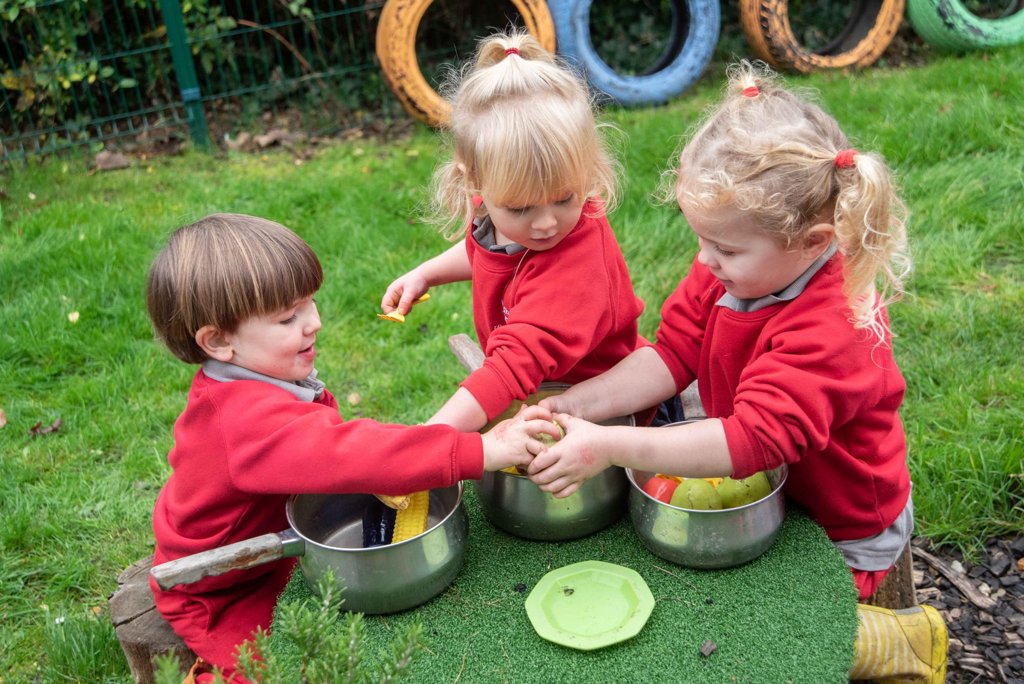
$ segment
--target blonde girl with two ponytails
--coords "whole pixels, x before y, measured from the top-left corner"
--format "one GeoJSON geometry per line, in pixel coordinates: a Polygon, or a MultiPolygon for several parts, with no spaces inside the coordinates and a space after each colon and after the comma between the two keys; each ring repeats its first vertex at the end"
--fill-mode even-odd
{"type": "MultiPolygon", "coordinates": [[[[872,595],[907,545],[914,525],[905,433],[898,413],[907,387],[895,361],[886,306],[901,298],[909,269],[904,206],[882,157],[853,147],[835,120],[809,98],[783,87],[766,67],[743,62],[731,68],[727,95],[687,139],[670,174],[671,192],[699,245],[688,274],[664,303],[655,345],[639,349],[606,373],[542,403],[567,430],[564,439],[536,456],[528,471],[541,488],[564,497],[603,468],[614,465],[688,477],[744,477],[788,463],[787,499],[805,508],[845,556],[862,600],[872,595]],[[591,423],[675,399],[695,379],[708,420],[655,428],[607,428],[591,423]]],[[[913,677],[919,681],[944,682],[948,635],[939,613],[928,606],[901,613],[861,605],[861,633],[851,678],[913,677]]]]}

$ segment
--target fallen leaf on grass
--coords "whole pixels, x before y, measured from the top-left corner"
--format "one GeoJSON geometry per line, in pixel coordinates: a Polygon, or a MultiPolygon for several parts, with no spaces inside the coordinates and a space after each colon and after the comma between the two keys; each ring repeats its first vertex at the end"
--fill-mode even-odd
{"type": "Polygon", "coordinates": [[[237,151],[245,149],[252,141],[252,136],[250,133],[243,131],[238,134],[238,136],[233,139],[229,137],[225,137],[225,144],[230,150],[237,151]]]}
{"type": "Polygon", "coordinates": [[[103,171],[122,169],[130,167],[130,162],[125,155],[118,153],[105,150],[97,154],[95,158],[96,170],[103,171]]]}
{"type": "Polygon", "coordinates": [[[42,421],[38,421],[29,431],[30,435],[36,436],[58,432],[62,424],[62,420],[58,417],[53,422],[53,423],[44,427],[42,421]]]}

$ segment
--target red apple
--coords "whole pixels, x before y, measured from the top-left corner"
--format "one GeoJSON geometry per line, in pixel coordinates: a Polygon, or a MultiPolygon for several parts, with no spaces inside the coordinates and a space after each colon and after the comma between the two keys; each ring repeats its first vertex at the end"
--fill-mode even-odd
{"type": "Polygon", "coordinates": [[[675,480],[657,475],[651,477],[643,487],[643,491],[653,498],[668,504],[678,484],[675,480]]]}

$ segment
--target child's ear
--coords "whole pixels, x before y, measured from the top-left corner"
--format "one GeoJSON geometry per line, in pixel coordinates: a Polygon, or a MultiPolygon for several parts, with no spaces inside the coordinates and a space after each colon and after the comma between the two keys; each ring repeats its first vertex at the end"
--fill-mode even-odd
{"type": "Polygon", "coordinates": [[[206,325],[199,329],[195,335],[195,340],[197,344],[210,358],[224,362],[229,362],[233,356],[233,348],[228,337],[224,332],[212,325],[206,325]]]}
{"type": "Polygon", "coordinates": [[[804,249],[808,252],[810,257],[816,258],[822,254],[834,240],[835,234],[835,226],[831,223],[818,223],[811,227],[804,236],[804,249]]]}

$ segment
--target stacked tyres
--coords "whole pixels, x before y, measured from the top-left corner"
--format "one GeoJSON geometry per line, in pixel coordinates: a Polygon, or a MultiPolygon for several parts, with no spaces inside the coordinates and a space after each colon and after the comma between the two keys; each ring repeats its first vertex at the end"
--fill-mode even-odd
{"type": "Polygon", "coordinates": [[[621,104],[632,105],[663,103],[680,94],[696,82],[710,61],[719,36],[720,24],[720,8],[718,0],[672,0],[672,18],[671,36],[665,51],[652,67],[642,74],[633,76],[620,74],[611,69],[593,48],[590,32],[590,11],[592,0],[549,0],[548,4],[553,18],[557,35],[559,53],[582,71],[591,86],[621,104]]]}
{"type": "MultiPolygon", "coordinates": [[[[431,126],[440,127],[448,124],[450,117],[450,106],[425,79],[418,64],[415,45],[419,25],[432,0],[388,0],[381,11],[376,37],[376,53],[387,83],[408,113],[431,126]]],[[[546,3],[542,0],[510,0],[521,17],[526,28],[546,50],[555,52],[555,30],[546,3]]]]}
{"type": "Polygon", "coordinates": [[[956,0],[908,0],[907,16],[916,33],[934,48],[946,51],[964,51],[1024,43],[1024,1],[1013,2],[1000,17],[992,18],[982,18],[969,11],[963,2],[956,0]]]}
{"type": "Polygon", "coordinates": [[[865,67],[874,63],[886,50],[897,32],[904,13],[906,0],[856,0],[852,2],[849,19],[840,32],[824,47],[812,51],[801,45],[795,36],[790,23],[788,0],[739,0],[739,11],[742,28],[749,44],[757,56],[776,68],[806,73],[816,71],[865,67]]]}

